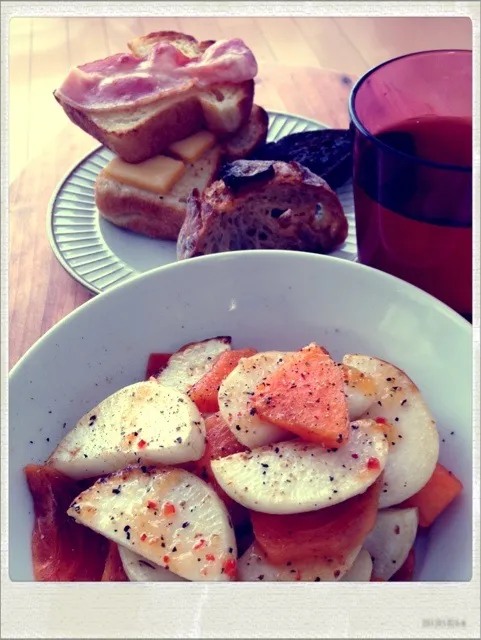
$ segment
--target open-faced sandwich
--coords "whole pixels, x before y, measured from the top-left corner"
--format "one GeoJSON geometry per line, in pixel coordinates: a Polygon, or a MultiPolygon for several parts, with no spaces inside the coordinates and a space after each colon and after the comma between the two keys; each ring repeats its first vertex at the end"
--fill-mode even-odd
{"type": "Polygon", "coordinates": [[[154,238],[176,241],[179,259],[214,252],[255,248],[275,248],[327,253],[343,243],[347,235],[347,221],[341,204],[332,186],[338,187],[350,177],[351,140],[349,131],[309,132],[287,136],[277,143],[266,144],[269,122],[267,111],[254,103],[254,79],[257,73],[257,63],[251,50],[239,39],[200,42],[191,36],[166,30],[137,38],[128,43],[130,53],[122,53],[72,69],[54,95],[71,120],[110,149],[116,155],[99,174],[95,187],[95,199],[100,215],[117,226],[154,238]]]}

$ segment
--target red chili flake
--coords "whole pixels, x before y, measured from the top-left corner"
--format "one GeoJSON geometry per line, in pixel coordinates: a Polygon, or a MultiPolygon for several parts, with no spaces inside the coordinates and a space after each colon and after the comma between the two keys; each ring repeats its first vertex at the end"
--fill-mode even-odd
{"type": "Polygon", "coordinates": [[[367,468],[371,470],[378,469],[380,468],[380,463],[378,459],[373,457],[372,457],[368,459],[367,464],[367,468]]]}
{"type": "Polygon", "coordinates": [[[147,508],[150,509],[156,509],[158,508],[158,504],[156,502],[149,500],[147,503],[147,508]]]}
{"type": "Polygon", "coordinates": [[[147,442],[145,440],[141,439],[138,443],[138,448],[141,449],[145,448],[147,446],[147,442]]]}
{"type": "Polygon", "coordinates": [[[394,529],[394,532],[397,536],[400,532],[400,528],[397,524],[394,529]]]}
{"type": "Polygon", "coordinates": [[[170,560],[170,559],[168,555],[164,555],[163,558],[163,562],[166,564],[168,564],[170,560]]]}
{"type": "Polygon", "coordinates": [[[143,533],[140,538],[141,541],[145,541],[147,537],[146,533],[143,533]]]}
{"type": "Polygon", "coordinates": [[[235,559],[229,559],[224,563],[223,567],[225,574],[230,578],[234,578],[236,574],[236,570],[237,564],[235,559]]]}
{"type": "Polygon", "coordinates": [[[174,505],[170,502],[166,502],[163,506],[162,511],[163,515],[166,516],[174,515],[176,513],[176,509],[174,505]]]}
{"type": "Polygon", "coordinates": [[[199,541],[194,544],[193,549],[193,550],[197,550],[201,548],[205,545],[206,541],[204,539],[200,539],[199,541]]]}
{"type": "Polygon", "coordinates": [[[206,560],[211,562],[215,561],[215,555],[214,555],[210,553],[206,554],[206,560]]]}
{"type": "Polygon", "coordinates": [[[382,417],[378,417],[375,419],[376,423],[381,424],[386,424],[387,421],[386,418],[382,417]]]}
{"type": "Polygon", "coordinates": [[[354,459],[358,459],[359,456],[357,455],[359,454],[353,453],[351,457],[354,459]]]}

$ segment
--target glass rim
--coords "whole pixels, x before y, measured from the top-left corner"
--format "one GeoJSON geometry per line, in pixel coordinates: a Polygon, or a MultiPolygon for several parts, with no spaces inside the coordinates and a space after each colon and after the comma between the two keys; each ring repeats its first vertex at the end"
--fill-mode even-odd
{"type": "Polygon", "coordinates": [[[392,58],[381,63],[371,68],[358,79],[354,85],[351,91],[348,102],[348,109],[352,124],[367,138],[376,146],[395,155],[419,164],[441,170],[456,171],[463,173],[472,173],[472,166],[441,163],[423,159],[413,155],[398,150],[382,141],[367,129],[357,114],[355,106],[355,101],[358,91],[367,79],[380,69],[392,63],[407,58],[430,54],[467,53],[472,55],[472,50],[468,49],[431,49],[413,52],[392,58]]]}

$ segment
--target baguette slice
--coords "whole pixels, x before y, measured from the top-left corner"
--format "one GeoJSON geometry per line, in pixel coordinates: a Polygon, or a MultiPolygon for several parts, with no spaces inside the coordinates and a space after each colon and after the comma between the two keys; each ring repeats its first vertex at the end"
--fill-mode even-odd
{"type": "MultiPolygon", "coordinates": [[[[72,122],[77,125],[127,162],[138,163],[161,153],[172,143],[192,135],[203,128],[207,128],[219,137],[228,136],[242,127],[248,120],[251,112],[254,94],[254,80],[250,80],[237,84],[215,84],[205,89],[192,85],[149,104],[140,106],[128,106],[121,109],[92,112],[78,109],[64,101],[60,92],[55,91],[54,96],[72,122]]],[[[135,56],[144,56],[158,41],[170,42],[192,58],[201,54],[213,41],[199,42],[190,36],[173,32],[158,32],[130,41],[129,46],[135,56]]]]}
{"type": "Polygon", "coordinates": [[[280,249],[326,253],[343,243],[347,236],[348,223],[338,197],[325,181],[297,163],[240,160],[231,164],[223,175],[223,179],[215,182],[202,193],[196,190],[188,200],[186,218],[179,234],[177,246],[177,258],[182,259],[218,252],[252,249],[280,249]]]}
{"type": "Polygon", "coordinates": [[[197,162],[185,164],[185,172],[167,195],[160,195],[150,191],[121,183],[108,175],[103,169],[96,180],[95,193],[96,204],[101,216],[115,225],[149,237],[175,241],[185,218],[187,199],[194,189],[202,191],[214,180],[221,163],[221,150],[219,146],[215,146],[204,154],[197,162]]]}

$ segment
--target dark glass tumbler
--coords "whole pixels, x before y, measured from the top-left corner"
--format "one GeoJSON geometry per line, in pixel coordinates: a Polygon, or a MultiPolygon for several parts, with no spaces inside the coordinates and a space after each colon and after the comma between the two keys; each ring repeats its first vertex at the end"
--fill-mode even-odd
{"type": "Polygon", "coordinates": [[[415,53],[386,62],[368,72],[354,87],[350,99],[351,126],[354,130],[354,165],[353,172],[356,226],[359,261],[399,277],[430,293],[467,317],[472,314],[472,52],[462,50],[440,50],[415,53]]]}

